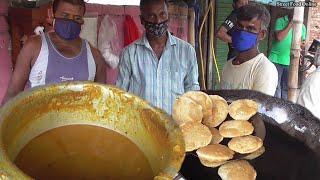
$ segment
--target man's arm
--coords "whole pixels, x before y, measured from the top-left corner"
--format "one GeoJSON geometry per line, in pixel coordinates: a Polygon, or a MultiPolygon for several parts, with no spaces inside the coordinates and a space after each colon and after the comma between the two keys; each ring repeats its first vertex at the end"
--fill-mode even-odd
{"type": "Polygon", "coordinates": [[[227,33],[228,30],[223,26],[220,26],[219,31],[218,29],[217,37],[221,40],[227,43],[232,43],[232,39],[231,36],[230,37],[227,33]]]}
{"type": "Polygon", "coordinates": [[[235,13],[231,13],[222,24],[219,28],[219,29],[217,33],[218,38],[223,41],[227,43],[232,43],[232,39],[230,35],[227,34],[227,32],[235,26],[236,20],[236,15],[235,13]]]}
{"type": "Polygon", "coordinates": [[[188,71],[186,76],[184,80],[184,88],[185,92],[195,90],[200,90],[199,81],[198,82],[199,75],[198,70],[198,66],[197,62],[196,53],[193,47],[190,46],[189,48],[187,57],[190,57],[190,64],[189,71],[188,71]]]}
{"type": "Polygon", "coordinates": [[[91,46],[91,51],[94,58],[94,60],[96,64],[96,69],[95,82],[101,83],[104,84],[106,83],[106,64],[103,57],[100,52],[100,51],[95,48],[91,46]]]}
{"type": "Polygon", "coordinates": [[[130,59],[131,60],[130,54],[128,49],[125,49],[122,54],[120,58],[119,67],[119,72],[116,84],[116,86],[126,91],[129,91],[130,80],[132,72],[131,65],[130,59]]]}
{"type": "Polygon", "coordinates": [[[24,90],[27,81],[31,70],[31,62],[37,57],[40,52],[41,46],[41,38],[40,36],[36,36],[34,37],[30,37],[21,50],[18,56],[10,82],[8,89],[4,98],[2,102],[2,104],[4,104],[10,99],[15,96],[20,92],[24,90]]]}
{"type": "Polygon", "coordinates": [[[291,29],[293,24],[292,20],[291,19],[287,26],[283,29],[282,26],[281,22],[282,23],[280,19],[278,19],[276,20],[275,29],[275,36],[277,40],[278,41],[282,41],[288,34],[291,29]]]}

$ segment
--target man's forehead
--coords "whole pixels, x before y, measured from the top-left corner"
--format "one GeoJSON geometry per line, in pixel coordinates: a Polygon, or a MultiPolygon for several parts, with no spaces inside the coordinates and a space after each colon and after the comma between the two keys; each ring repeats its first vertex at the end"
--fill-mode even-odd
{"type": "Polygon", "coordinates": [[[156,1],[153,3],[148,3],[143,6],[145,7],[142,7],[142,13],[155,12],[163,11],[167,11],[167,7],[164,1],[156,1]]]}
{"type": "Polygon", "coordinates": [[[253,26],[260,25],[261,24],[261,20],[259,19],[257,18],[259,17],[255,17],[250,20],[249,21],[243,20],[237,21],[241,24],[244,25],[253,26]]]}
{"type": "Polygon", "coordinates": [[[62,1],[60,2],[59,3],[57,7],[57,11],[66,12],[75,11],[84,12],[84,10],[83,6],[79,5],[75,5],[67,2],[62,1]]]}

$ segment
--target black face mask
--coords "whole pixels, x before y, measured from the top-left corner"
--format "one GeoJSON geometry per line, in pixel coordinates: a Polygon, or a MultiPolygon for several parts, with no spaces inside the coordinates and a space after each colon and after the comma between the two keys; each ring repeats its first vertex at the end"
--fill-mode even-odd
{"type": "Polygon", "coordinates": [[[144,21],[144,25],[147,33],[151,35],[156,37],[160,37],[164,35],[167,31],[168,27],[168,20],[166,20],[160,23],[154,23],[143,20],[144,21]]]}

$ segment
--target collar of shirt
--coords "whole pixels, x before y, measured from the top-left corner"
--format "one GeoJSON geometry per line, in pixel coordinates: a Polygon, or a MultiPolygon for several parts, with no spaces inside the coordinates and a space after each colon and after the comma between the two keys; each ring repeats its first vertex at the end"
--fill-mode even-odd
{"type": "MultiPolygon", "coordinates": [[[[152,49],[147,38],[145,33],[144,33],[141,39],[135,42],[135,44],[144,46],[149,49],[152,50],[152,49]]],[[[173,37],[169,31],[167,31],[168,37],[168,39],[166,45],[166,49],[170,46],[175,46],[177,43],[176,39],[173,37]]]]}

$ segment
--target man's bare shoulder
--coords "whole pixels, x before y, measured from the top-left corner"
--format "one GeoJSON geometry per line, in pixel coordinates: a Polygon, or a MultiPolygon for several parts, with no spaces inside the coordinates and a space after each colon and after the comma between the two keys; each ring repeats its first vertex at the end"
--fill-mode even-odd
{"type": "Polygon", "coordinates": [[[28,37],[28,39],[24,45],[21,51],[21,53],[29,53],[33,55],[33,56],[37,56],[40,52],[42,44],[42,41],[40,36],[38,35],[34,36],[32,36],[28,37]]]}
{"type": "Polygon", "coordinates": [[[41,37],[40,35],[35,35],[33,36],[28,37],[28,40],[27,40],[25,45],[23,46],[30,46],[37,47],[41,47],[41,42],[42,44],[41,37]]]}
{"type": "Polygon", "coordinates": [[[24,61],[31,61],[31,62],[32,65],[38,56],[40,52],[41,48],[42,41],[40,36],[30,36],[25,43],[19,54],[18,59],[23,59],[24,61]]]}

